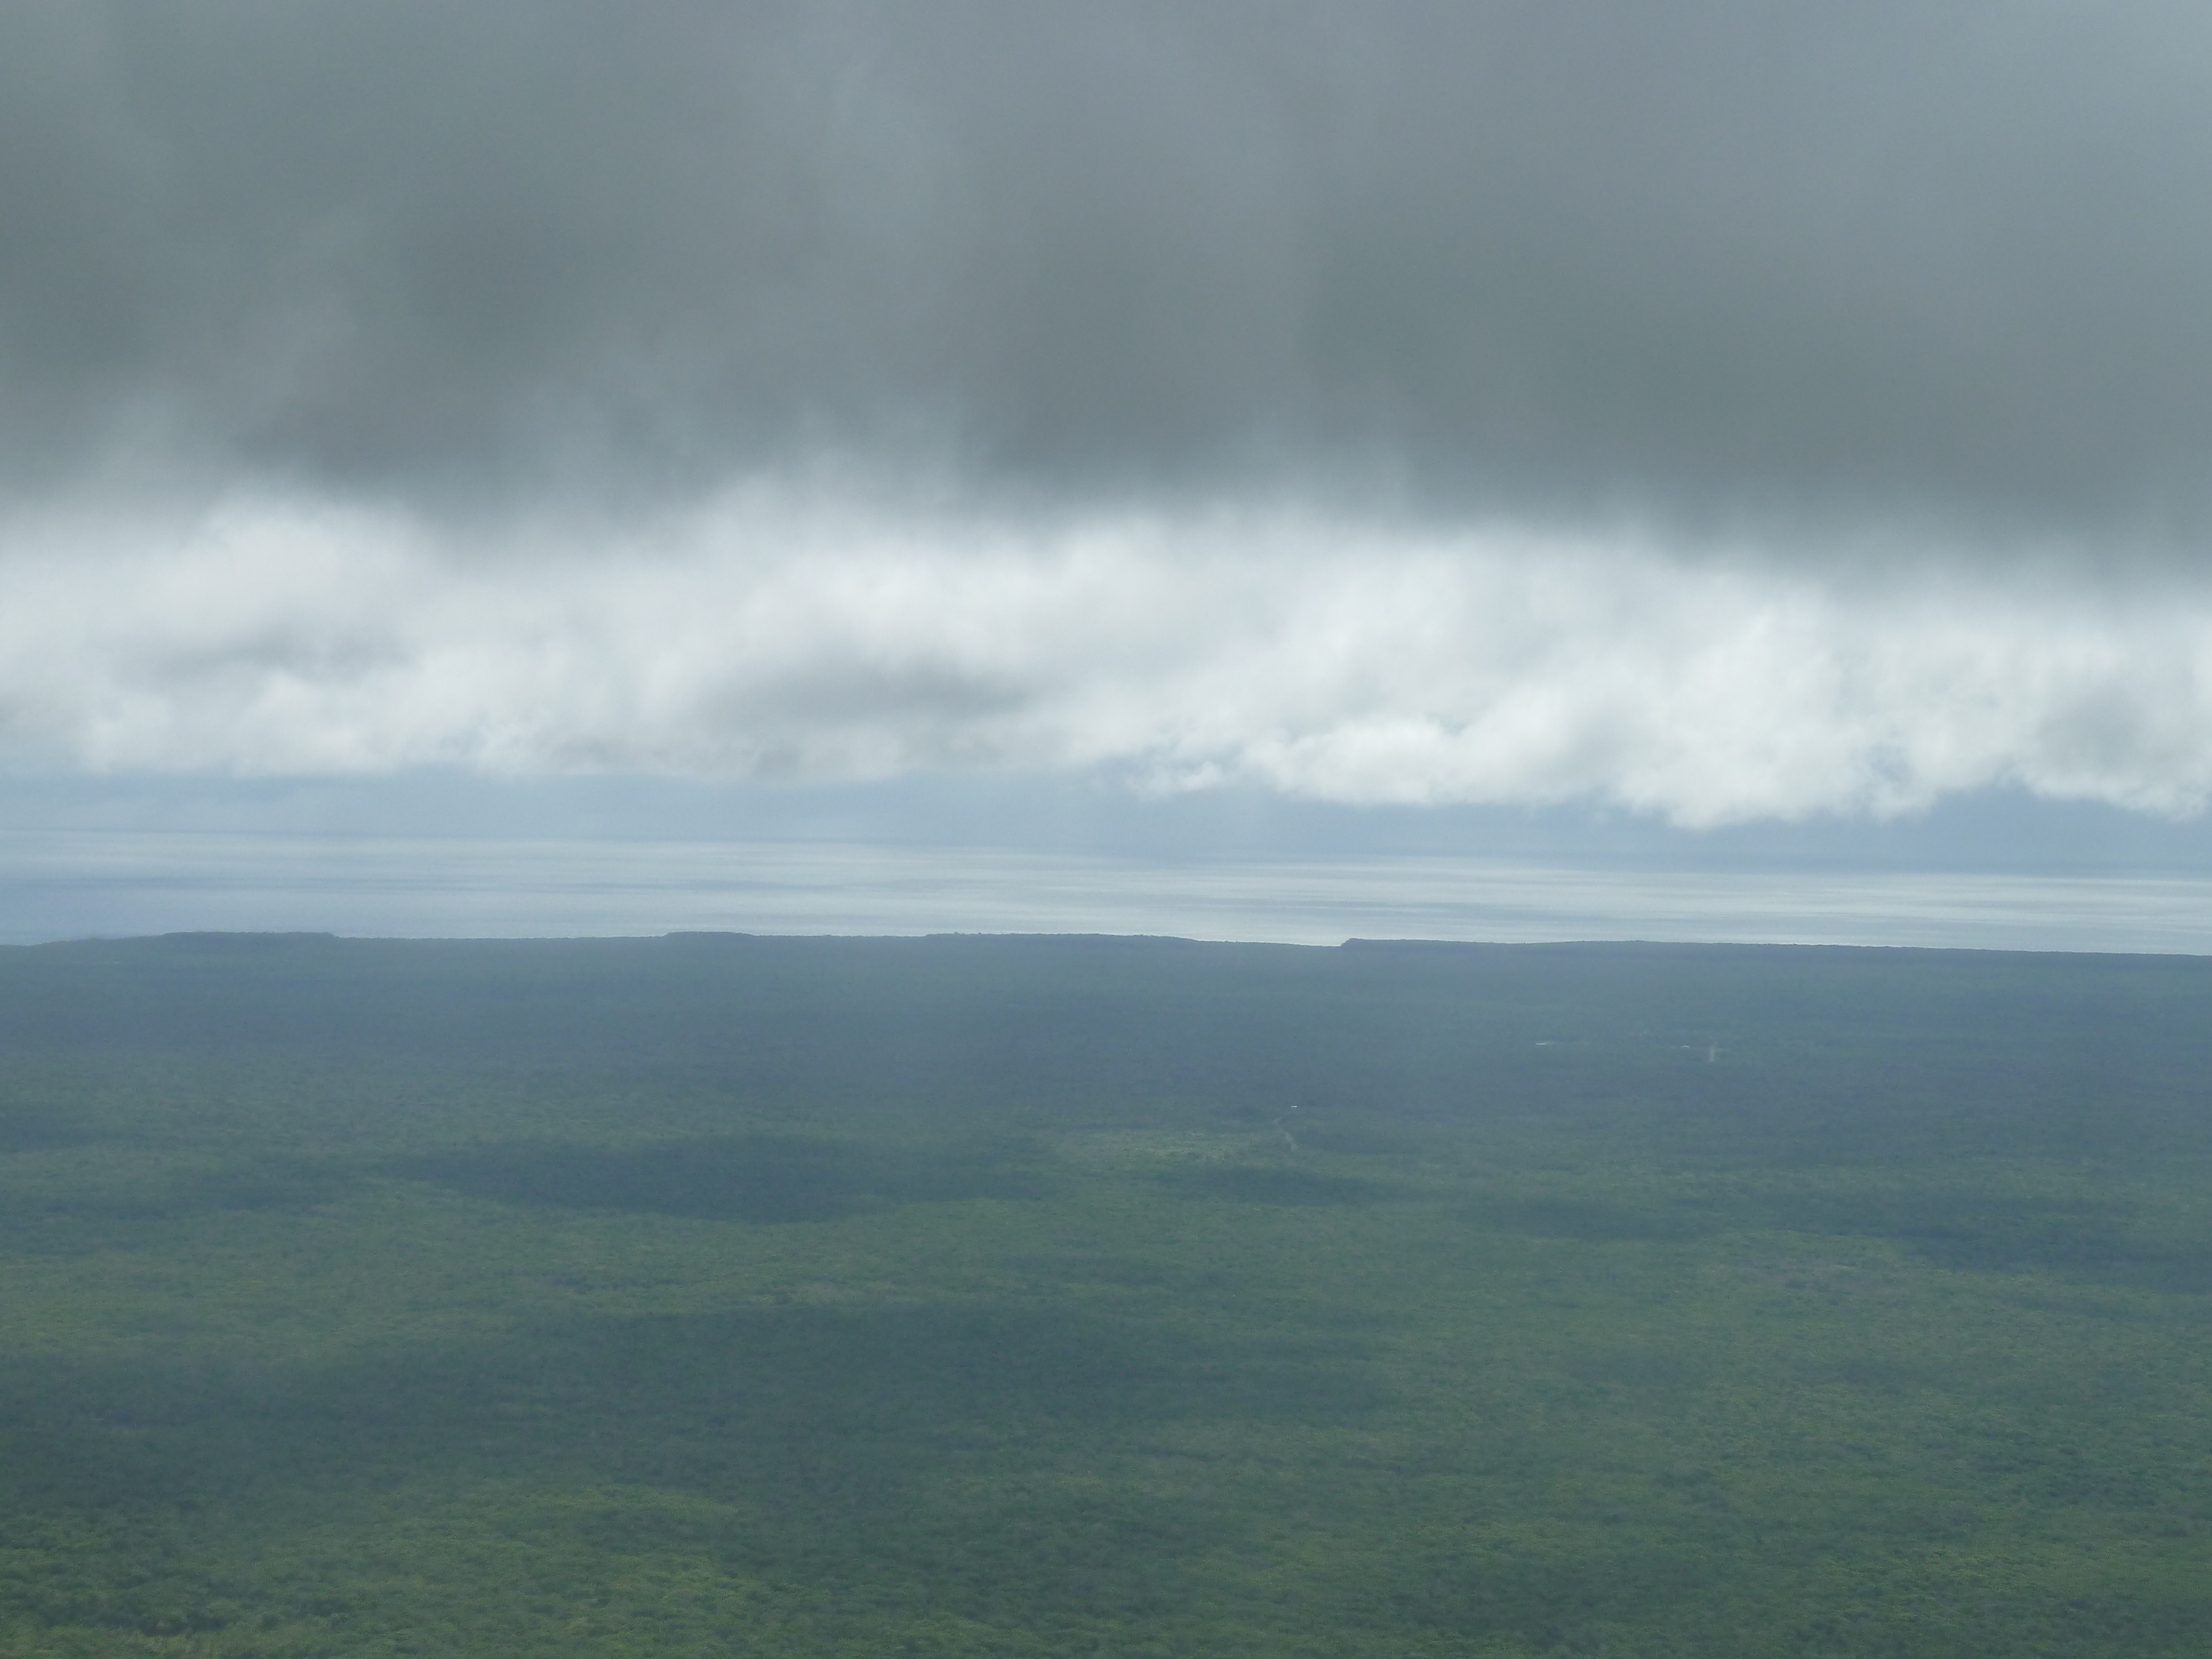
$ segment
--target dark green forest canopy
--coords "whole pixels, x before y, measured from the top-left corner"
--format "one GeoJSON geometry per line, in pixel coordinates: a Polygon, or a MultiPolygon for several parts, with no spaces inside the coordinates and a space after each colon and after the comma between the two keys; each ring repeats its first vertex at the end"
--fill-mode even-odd
{"type": "Polygon", "coordinates": [[[1078,937],[405,942],[207,933],[0,950],[0,1654],[1718,1656],[2200,1655],[2212,1646],[2212,959],[1730,946],[1351,945],[1334,950],[1078,937]]]}

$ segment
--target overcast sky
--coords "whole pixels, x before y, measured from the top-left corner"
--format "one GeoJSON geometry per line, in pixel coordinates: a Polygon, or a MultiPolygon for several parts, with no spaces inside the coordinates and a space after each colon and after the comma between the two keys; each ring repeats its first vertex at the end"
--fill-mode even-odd
{"type": "Polygon", "coordinates": [[[873,784],[883,823],[927,784],[1082,778],[1140,800],[1207,791],[1326,808],[1611,813],[1666,833],[1911,817],[1956,796],[2081,804],[2185,822],[2212,793],[2212,15],[2133,0],[388,0],[0,1],[0,769],[29,780],[178,779],[526,779],[591,774],[801,790],[873,784]]]}

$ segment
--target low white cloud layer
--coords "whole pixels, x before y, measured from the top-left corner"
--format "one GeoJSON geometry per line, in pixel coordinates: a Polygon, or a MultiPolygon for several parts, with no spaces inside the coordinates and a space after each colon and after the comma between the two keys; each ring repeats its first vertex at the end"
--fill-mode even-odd
{"type": "Polygon", "coordinates": [[[2212,590],[2002,576],[1989,567],[1887,562],[1843,577],[1848,561],[1683,560],[1637,537],[1573,539],[1504,526],[1441,532],[1278,510],[1026,521],[844,495],[756,489],[647,527],[481,533],[275,500],[238,498],[185,521],[52,515],[0,528],[0,744],[14,768],[337,775],[447,764],[507,774],[601,770],[789,780],[874,778],[917,771],[1108,768],[1151,789],[1237,784],[1345,802],[1610,803],[1694,825],[1833,812],[1894,815],[1953,793],[1996,785],[2165,813],[2196,812],[2212,797],[2212,590]]]}

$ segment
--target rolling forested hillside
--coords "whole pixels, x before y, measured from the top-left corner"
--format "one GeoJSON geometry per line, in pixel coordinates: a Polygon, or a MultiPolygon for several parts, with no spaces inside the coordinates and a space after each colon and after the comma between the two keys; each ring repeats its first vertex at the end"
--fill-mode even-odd
{"type": "Polygon", "coordinates": [[[198,935],[0,951],[0,1656],[1138,1656],[1930,1659],[2202,1656],[2212,1634],[2212,959],[1733,947],[1347,945],[1339,951],[1103,939],[668,939],[506,943],[198,935]]]}

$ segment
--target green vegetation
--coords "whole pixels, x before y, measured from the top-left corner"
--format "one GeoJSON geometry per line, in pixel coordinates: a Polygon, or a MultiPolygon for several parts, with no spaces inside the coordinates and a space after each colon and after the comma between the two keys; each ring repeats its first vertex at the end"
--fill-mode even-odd
{"type": "Polygon", "coordinates": [[[2203,1656],[2212,1641],[2212,960],[1737,947],[1241,947],[1107,939],[402,943],[188,935],[0,951],[0,1656],[1154,1656],[1709,1659],[2203,1656]]]}

